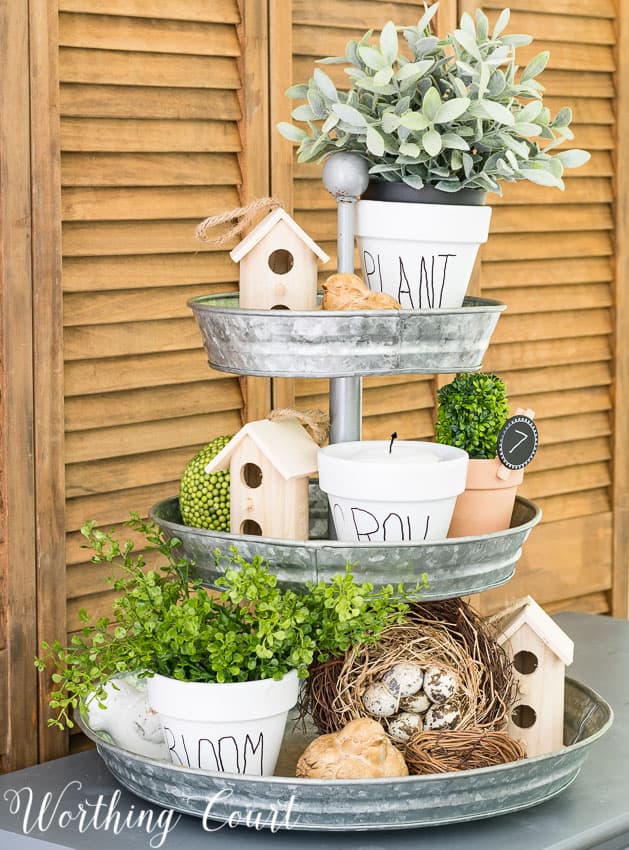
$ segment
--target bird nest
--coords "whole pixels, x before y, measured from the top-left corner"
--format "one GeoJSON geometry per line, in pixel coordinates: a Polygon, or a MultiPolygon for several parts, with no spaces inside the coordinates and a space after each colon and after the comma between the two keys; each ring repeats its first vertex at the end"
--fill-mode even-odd
{"type": "Polygon", "coordinates": [[[473,727],[465,730],[450,730],[422,732],[414,736],[405,747],[404,756],[410,775],[435,774],[482,768],[514,761],[525,758],[526,753],[521,743],[511,738],[503,731],[490,731],[473,727]]]}
{"type": "Polygon", "coordinates": [[[490,627],[467,603],[458,598],[436,602],[414,604],[403,622],[386,628],[377,644],[365,644],[350,648],[343,658],[333,659],[313,667],[302,698],[302,713],[310,713],[320,733],[336,732],[355,717],[370,716],[363,705],[362,696],[370,685],[381,680],[384,674],[400,662],[414,662],[422,668],[437,667],[452,674],[459,684],[453,699],[458,712],[456,730],[500,731],[504,729],[508,713],[515,700],[516,688],[512,665],[505,652],[498,644],[490,627]]]}

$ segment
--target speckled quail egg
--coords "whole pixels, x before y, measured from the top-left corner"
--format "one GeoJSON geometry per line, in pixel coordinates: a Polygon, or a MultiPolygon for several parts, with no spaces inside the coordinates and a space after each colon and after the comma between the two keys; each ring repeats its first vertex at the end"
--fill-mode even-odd
{"type": "Polygon", "coordinates": [[[376,717],[389,717],[395,714],[398,709],[398,699],[383,682],[377,682],[368,686],[362,696],[363,706],[368,713],[376,717]]]}
{"type": "Polygon", "coordinates": [[[429,709],[424,717],[424,729],[429,730],[455,729],[461,717],[460,711],[456,704],[452,701],[447,701],[440,704],[435,704],[429,709]]]}
{"type": "Polygon", "coordinates": [[[422,688],[424,677],[423,671],[417,664],[410,662],[403,662],[395,665],[384,674],[382,681],[392,693],[402,698],[408,697],[416,693],[422,688]]]}
{"type": "Polygon", "coordinates": [[[388,731],[390,736],[397,741],[404,742],[408,741],[418,732],[422,731],[423,727],[422,719],[419,715],[407,712],[402,712],[388,721],[388,731]]]}
{"type": "Polygon", "coordinates": [[[411,696],[405,698],[400,701],[400,707],[403,711],[415,714],[423,714],[430,708],[431,704],[427,696],[423,690],[411,696]]]}
{"type": "Polygon", "coordinates": [[[451,698],[458,688],[458,680],[455,674],[450,671],[437,667],[430,667],[425,671],[424,682],[424,691],[432,703],[442,703],[451,698]]]}

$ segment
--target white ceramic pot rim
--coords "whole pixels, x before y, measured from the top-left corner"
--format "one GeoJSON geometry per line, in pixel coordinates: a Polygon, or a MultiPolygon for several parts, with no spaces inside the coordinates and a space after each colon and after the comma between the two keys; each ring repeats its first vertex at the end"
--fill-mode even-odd
{"type": "MultiPolygon", "coordinates": [[[[358,453],[367,445],[363,440],[330,445],[320,449],[318,454],[319,484],[321,490],[334,496],[362,501],[427,502],[450,498],[464,492],[469,458],[466,452],[456,447],[434,443],[414,441],[399,441],[398,445],[415,445],[438,457],[439,462],[434,464],[409,464],[386,467],[386,480],[382,472],[376,473],[373,464],[351,459],[352,452],[358,453]]],[[[388,441],[382,441],[383,448],[388,441]]]]}
{"type": "Polygon", "coordinates": [[[235,683],[219,683],[187,682],[156,674],[147,679],[148,701],[151,708],[163,715],[192,721],[207,722],[244,721],[274,716],[288,711],[297,703],[299,689],[297,670],[291,670],[280,680],[266,679],[235,683]]]}
{"type": "Polygon", "coordinates": [[[487,242],[492,211],[492,207],[482,206],[423,204],[413,204],[385,201],[360,201],[356,204],[355,231],[357,238],[389,239],[407,241],[459,244],[466,243],[478,244],[487,242]]]}

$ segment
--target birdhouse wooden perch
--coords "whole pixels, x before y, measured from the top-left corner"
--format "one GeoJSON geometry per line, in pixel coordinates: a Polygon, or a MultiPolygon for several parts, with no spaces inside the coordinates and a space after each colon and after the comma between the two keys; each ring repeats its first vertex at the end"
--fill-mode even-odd
{"type": "Polygon", "coordinates": [[[229,254],[233,261],[240,264],[240,307],[252,309],[297,309],[312,310],[317,308],[317,261],[327,262],[329,257],[282,208],[276,208],[229,254]]]}
{"type": "Polygon", "coordinates": [[[248,534],[294,540],[308,540],[308,478],[317,472],[317,458],[318,446],[302,426],[293,420],[281,421],[260,420],[246,424],[205,468],[207,473],[230,470],[230,527],[233,534],[248,534]]]}
{"type": "Polygon", "coordinates": [[[507,730],[511,737],[524,742],[528,757],[559,750],[563,747],[564,694],[565,667],[572,663],[574,643],[531,597],[527,596],[494,616],[490,621],[498,630],[497,640],[506,650],[513,663],[518,684],[518,698],[510,717],[507,730]]]}

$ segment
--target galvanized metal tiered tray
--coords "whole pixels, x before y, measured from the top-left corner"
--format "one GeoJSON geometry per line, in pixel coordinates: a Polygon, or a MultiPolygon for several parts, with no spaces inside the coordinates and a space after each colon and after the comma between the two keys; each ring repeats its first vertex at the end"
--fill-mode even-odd
{"type": "Polygon", "coordinates": [[[466,298],[463,307],[435,310],[330,311],[264,310],[240,309],[238,295],[210,295],[192,299],[188,302],[200,327],[210,366],[215,369],[244,375],[324,378],[412,373],[425,374],[480,370],[485,352],[501,312],[507,308],[501,302],[483,298],[466,298]]]}
{"type": "Polygon", "coordinates": [[[225,823],[235,812],[261,814],[261,825],[270,826],[271,812],[279,810],[276,827],[286,827],[285,811],[290,807],[289,826],[294,829],[351,831],[414,828],[475,820],[512,812],[539,804],[558,794],[575,780],[587,756],[589,747],[610,728],[613,715],[610,706],[596,693],[584,685],[566,678],[564,740],[567,746],[561,751],[494,767],[436,775],[384,779],[332,781],[294,778],[295,761],[314,735],[288,730],[276,774],[272,777],[239,776],[180,767],[134,754],[107,741],[79,719],[80,727],[96,744],[99,753],[110,771],[121,784],[140,797],[163,807],[225,823]]]}
{"type": "Polygon", "coordinates": [[[262,556],[283,584],[297,588],[309,581],[329,580],[350,562],[357,580],[370,582],[377,586],[390,583],[414,585],[423,572],[427,573],[429,586],[422,594],[424,600],[444,599],[481,592],[503,584],[512,577],[524,543],[541,516],[539,507],[527,499],[517,497],[511,528],[501,532],[473,537],[445,539],[426,542],[352,543],[327,540],[327,500],[315,484],[310,485],[310,541],[292,541],[211,531],[183,525],[177,497],[172,497],[153,506],[149,515],[169,537],[178,537],[182,542],[183,554],[195,563],[195,572],[210,586],[224,573],[225,561],[217,563],[215,551],[229,557],[231,547],[236,546],[240,555],[249,560],[256,555],[262,556]]]}

